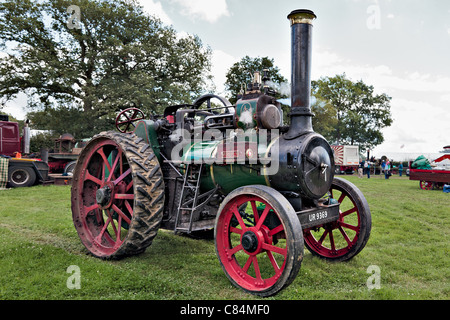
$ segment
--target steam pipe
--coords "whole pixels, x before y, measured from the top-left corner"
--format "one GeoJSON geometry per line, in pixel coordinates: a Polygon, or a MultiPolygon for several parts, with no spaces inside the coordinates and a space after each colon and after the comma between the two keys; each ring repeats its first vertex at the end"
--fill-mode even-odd
{"type": "Polygon", "coordinates": [[[312,22],[317,16],[310,10],[301,9],[293,11],[287,16],[291,23],[291,110],[290,114],[291,122],[290,127],[285,136],[286,139],[290,140],[306,133],[314,132],[312,125],[312,117],[314,116],[311,112],[310,102],[311,86],[311,63],[312,41],[312,22]]]}

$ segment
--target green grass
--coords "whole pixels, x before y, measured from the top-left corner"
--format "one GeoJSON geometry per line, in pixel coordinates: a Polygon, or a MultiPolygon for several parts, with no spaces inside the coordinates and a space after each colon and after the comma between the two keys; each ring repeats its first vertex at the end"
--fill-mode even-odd
{"type": "MultiPolygon", "coordinates": [[[[215,253],[213,239],[196,239],[175,235],[171,231],[160,230],[152,245],[143,254],[118,261],[103,261],[90,256],[79,240],[71,219],[70,200],[70,186],[37,186],[32,188],[0,190],[0,300],[21,300],[108,299],[211,300],[232,299],[237,300],[258,299],[233,287],[223,273],[215,253]],[[81,273],[81,289],[67,289],[67,279],[72,275],[66,272],[70,265],[79,266],[81,273]]],[[[365,249],[351,261],[344,263],[329,263],[313,256],[306,250],[301,269],[295,281],[286,289],[271,299],[278,300],[352,299],[393,300],[413,299],[418,300],[448,300],[450,296],[450,212],[449,207],[450,195],[439,191],[424,191],[419,189],[418,182],[396,177],[386,180],[377,176],[360,180],[355,176],[345,176],[348,180],[356,184],[366,196],[371,209],[373,223],[371,237],[365,249]],[[380,289],[368,290],[366,283],[370,275],[366,268],[374,264],[381,269],[380,289]]]]}

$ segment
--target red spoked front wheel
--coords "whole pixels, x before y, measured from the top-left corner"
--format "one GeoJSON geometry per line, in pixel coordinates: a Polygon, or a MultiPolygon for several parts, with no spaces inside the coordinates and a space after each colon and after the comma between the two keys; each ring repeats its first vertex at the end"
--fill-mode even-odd
{"type": "Polygon", "coordinates": [[[359,189],[354,185],[346,180],[335,177],[330,190],[325,197],[338,200],[340,207],[340,215],[338,221],[303,230],[305,242],[306,246],[313,254],[331,261],[345,261],[350,259],[360,252],[365,246],[369,238],[371,229],[371,215],[368,203],[359,189]]]}
{"type": "Polygon", "coordinates": [[[150,245],[157,232],[163,215],[164,195],[164,184],[159,164],[151,148],[140,138],[133,134],[122,134],[114,132],[107,132],[95,136],[83,150],[79,157],[73,176],[72,189],[72,213],[74,225],[83,244],[94,255],[101,258],[117,258],[142,252],[150,245]]]}
{"type": "Polygon", "coordinates": [[[247,292],[262,296],[269,296],[275,294],[293,281],[300,268],[303,255],[303,239],[299,220],[294,210],[288,201],[277,191],[268,187],[256,185],[236,189],[225,198],[219,209],[215,230],[216,251],[223,269],[232,283],[247,292]]]}

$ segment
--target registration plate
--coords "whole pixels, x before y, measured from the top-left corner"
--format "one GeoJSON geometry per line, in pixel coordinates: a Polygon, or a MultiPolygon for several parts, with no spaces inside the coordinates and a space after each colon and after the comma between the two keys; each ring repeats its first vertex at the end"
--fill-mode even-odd
{"type": "Polygon", "coordinates": [[[339,204],[335,204],[328,206],[321,206],[317,208],[297,212],[297,214],[301,223],[302,229],[309,228],[338,220],[339,216],[339,204]]]}

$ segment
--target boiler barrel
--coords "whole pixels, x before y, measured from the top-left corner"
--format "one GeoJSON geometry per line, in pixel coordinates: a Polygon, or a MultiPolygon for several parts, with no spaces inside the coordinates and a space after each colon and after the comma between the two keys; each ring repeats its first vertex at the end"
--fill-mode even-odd
{"type": "Polygon", "coordinates": [[[263,145],[258,148],[256,144],[252,144],[250,148],[248,144],[243,147],[237,145],[232,141],[201,141],[193,143],[185,148],[182,159],[184,163],[197,164],[204,163],[205,166],[201,180],[201,190],[204,192],[213,189],[216,185],[220,185],[220,193],[227,194],[239,187],[249,185],[268,185],[268,180],[264,174],[264,169],[262,164],[255,161],[250,162],[247,156],[248,155],[256,159],[256,153],[261,157],[265,156],[267,148],[263,145]],[[243,159],[242,163],[238,162],[243,159]]]}

